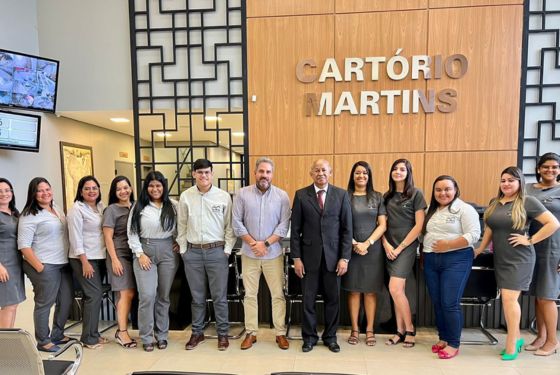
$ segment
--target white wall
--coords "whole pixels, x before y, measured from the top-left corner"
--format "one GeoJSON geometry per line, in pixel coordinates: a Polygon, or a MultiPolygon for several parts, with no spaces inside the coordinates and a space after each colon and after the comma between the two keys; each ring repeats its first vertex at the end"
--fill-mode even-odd
{"type": "MultiPolygon", "coordinates": [[[[60,65],[57,104],[57,111],[123,110],[132,108],[130,47],[129,30],[128,2],[123,0],[67,0],[45,1],[38,0],[37,5],[38,34],[40,55],[61,61],[60,65]]],[[[8,1],[13,4],[19,1],[8,1]]]]}
{"type": "Polygon", "coordinates": [[[69,119],[61,118],[48,114],[42,114],[40,152],[36,153],[8,150],[0,150],[0,175],[10,180],[14,186],[18,209],[22,208],[25,202],[28,184],[31,179],[38,176],[45,177],[51,184],[55,193],[55,201],[61,206],[63,205],[62,194],[62,180],[59,142],[61,141],[93,147],[94,173],[100,183],[104,202],[106,202],[111,180],[114,176],[114,164],[115,160],[130,162],[134,161],[134,145],[133,138],[129,136],[69,119]],[[128,153],[128,158],[119,157],[120,151],[128,153]]]}
{"type": "MultiPolygon", "coordinates": [[[[130,66],[128,32],[128,9],[126,1],[99,0],[95,1],[75,0],[40,1],[34,0],[0,0],[0,48],[49,57],[61,60],[58,104],[74,110],[125,108],[130,108],[130,66]]],[[[42,114],[40,153],[0,150],[0,176],[8,178],[14,185],[18,208],[22,208],[25,202],[28,183],[33,177],[40,176],[47,178],[51,183],[55,192],[55,200],[62,206],[62,183],[59,145],[60,141],[93,147],[94,171],[102,186],[102,192],[106,201],[109,186],[114,174],[114,160],[134,162],[134,143],[132,137],[69,119],[59,118],[50,114],[42,114]],[[119,151],[128,152],[128,158],[119,157],[119,151]]]]}
{"type": "Polygon", "coordinates": [[[39,54],[39,47],[37,29],[37,4],[36,0],[0,0],[0,48],[35,55],[39,54]]]}

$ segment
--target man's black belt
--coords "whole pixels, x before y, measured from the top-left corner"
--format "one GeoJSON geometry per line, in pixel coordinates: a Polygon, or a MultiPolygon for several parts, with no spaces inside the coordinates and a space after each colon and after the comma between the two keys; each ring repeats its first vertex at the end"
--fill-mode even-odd
{"type": "Polygon", "coordinates": [[[225,241],[219,241],[215,242],[202,244],[199,244],[187,243],[187,247],[188,249],[192,248],[199,249],[211,249],[224,246],[225,245],[225,241]]]}

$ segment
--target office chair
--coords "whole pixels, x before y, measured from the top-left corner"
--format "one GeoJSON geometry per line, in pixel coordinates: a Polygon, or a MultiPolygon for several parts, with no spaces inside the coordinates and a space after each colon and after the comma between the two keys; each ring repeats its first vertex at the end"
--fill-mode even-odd
{"type": "Polygon", "coordinates": [[[484,345],[482,344],[496,345],[498,341],[485,327],[486,309],[491,306],[500,295],[497,286],[494,273],[493,253],[482,253],[473,262],[471,273],[467,282],[463,296],[460,302],[461,306],[476,306],[480,307],[479,329],[488,339],[482,341],[474,340],[461,340],[461,344],[474,345],[484,345]]]}
{"type": "Polygon", "coordinates": [[[77,340],[71,340],[67,343],[57,352],[51,355],[45,360],[42,359],[36,347],[36,342],[30,333],[22,329],[0,329],[0,373],[8,375],[72,375],[76,374],[81,363],[83,351],[82,346],[77,340]],[[55,359],[68,350],[70,348],[74,348],[76,357],[72,360],[63,360],[55,359]]]}

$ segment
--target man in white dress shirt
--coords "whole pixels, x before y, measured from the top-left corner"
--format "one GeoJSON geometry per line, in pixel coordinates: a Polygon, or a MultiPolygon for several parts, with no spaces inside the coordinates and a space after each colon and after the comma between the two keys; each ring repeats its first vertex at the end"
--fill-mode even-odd
{"type": "Polygon", "coordinates": [[[228,269],[228,259],[236,240],[231,224],[232,202],[230,195],[212,184],[213,180],[212,162],[205,159],[199,159],[194,162],[192,175],[197,184],[182,193],[180,197],[178,211],[178,235],[177,239],[185,266],[185,270],[192,297],[192,335],[185,346],[185,350],[191,350],[204,340],[204,322],[206,314],[206,279],[207,279],[214,307],[218,337],[218,349],[223,351],[229,347],[228,336],[229,325],[227,295],[228,269]]]}

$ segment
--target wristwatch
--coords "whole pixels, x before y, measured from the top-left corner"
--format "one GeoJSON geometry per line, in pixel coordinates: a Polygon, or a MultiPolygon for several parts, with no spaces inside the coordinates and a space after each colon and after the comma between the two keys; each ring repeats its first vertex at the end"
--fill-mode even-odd
{"type": "Polygon", "coordinates": [[[350,262],[349,261],[348,259],[342,258],[340,259],[346,263],[350,262]]]}
{"type": "Polygon", "coordinates": [[[267,248],[271,246],[271,244],[267,241],[269,240],[265,240],[264,243],[267,248]]]}
{"type": "Polygon", "coordinates": [[[374,244],[375,241],[371,239],[368,240],[370,246],[374,244]]]}

